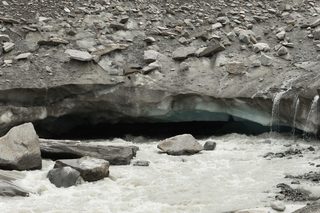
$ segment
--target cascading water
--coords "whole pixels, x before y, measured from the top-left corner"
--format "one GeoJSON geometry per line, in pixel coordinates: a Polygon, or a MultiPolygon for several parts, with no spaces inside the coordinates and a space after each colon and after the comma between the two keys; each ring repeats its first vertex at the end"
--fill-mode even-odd
{"type": "Polygon", "coordinates": [[[292,132],[293,138],[295,137],[296,125],[296,120],[298,111],[300,104],[300,100],[297,96],[295,103],[293,107],[294,107],[294,114],[292,126],[292,132]]]}
{"type": "Polygon", "coordinates": [[[272,111],[272,115],[270,123],[270,132],[274,131],[273,130],[273,124],[276,123],[275,127],[276,126],[278,128],[280,120],[279,122],[280,103],[282,96],[288,91],[282,91],[278,93],[274,96],[273,101],[272,111]]]}
{"type": "Polygon", "coordinates": [[[313,124],[317,124],[318,122],[318,107],[319,95],[316,95],[313,100],[308,114],[304,128],[304,137],[307,136],[308,133],[313,133],[317,130],[315,130],[313,124]]]}

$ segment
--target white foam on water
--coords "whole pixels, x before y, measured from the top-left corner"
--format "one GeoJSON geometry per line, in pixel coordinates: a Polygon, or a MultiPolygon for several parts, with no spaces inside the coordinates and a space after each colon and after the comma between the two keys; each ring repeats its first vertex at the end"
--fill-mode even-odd
{"type": "MultiPolygon", "coordinates": [[[[320,159],[315,159],[316,155],[309,152],[302,157],[295,156],[291,159],[283,158],[268,160],[262,157],[266,152],[279,152],[289,149],[283,145],[294,144],[295,147],[297,143],[281,137],[268,140],[262,136],[257,137],[232,134],[226,136],[210,138],[218,143],[215,151],[203,151],[202,153],[190,156],[170,156],[166,154],[159,154],[156,146],[158,142],[140,143],[134,144],[140,147],[136,159],[150,161],[150,167],[126,166],[110,166],[110,177],[103,180],[68,188],[57,188],[46,179],[47,172],[53,167],[54,161],[45,161],[41,171],[27,171],[25,178],[16,182],[20,186],[37,193],[26,198],[20,197],[9,198],[0,196],[0,207],[1,213],[24,213],[61,212],[76,213],[80,212],[107,213],[212,213],[234,210],[268,206],[278,190],[275,186],[279,183],[290,183],[289,179],[284,178],[285,174],[301,174],[316,168],[309,165],[308,162],[320,163],[320,159]]],[[[95,143],[112,143],[128,145],[133,144],[121,140],[101,141],[95,143]]],[[[299,140],[299,147],[307,147],[311,145],[299,140]]],[[[202,144],[206,141],[201,139],[202,144]]]]}

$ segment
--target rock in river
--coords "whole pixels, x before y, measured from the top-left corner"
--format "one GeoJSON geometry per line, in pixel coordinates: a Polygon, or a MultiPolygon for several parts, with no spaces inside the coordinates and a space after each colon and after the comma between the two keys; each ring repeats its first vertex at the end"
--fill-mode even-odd
{"type": "Polygon", "coordinates": [[[49,171],[47,176],[51,183],[52,183],[57,187],[64,187],[66,188],[71,186],[80,184],[83,180],[80,175],[80,172],[70,167],[63,167],[61,168],[55,168],[49,171]]]}
{"type": "Polygon", "coordinates": [[[89,157],[85,157],[78,159],[74,159],[60,160],[56,161],[54,168],[70,167],[80,172],[80,176],[86,181],[95,181],[100,180],[106,177],[108,177],[109,173],[109,162],[105,160],[89,157]]]}
{"type": "Polygon", "coordinates": [[[112,165],[126,165],[130,164],[131,160],[136,154],[138,147],[134,146],[119,146],[99,145],[77,141],[48,140],[42,139],[40,141],[40,145],[42,156],[45,158],[55,159],[78,158],[82,157],[87,156],[98,158],[106,160],[112,165]]]}
{"type": "Polygon", "coordinates": [[[182,134],[184,135],[179,135],[174,137],[168,138],[160,142],[157,147],[164,152],[170,155],[189,155],[194,154],[199,152],[203,149],[201,144],[197,142],[195,138],[192,135],[188,134],[182,134]]]}
{"type": "Polygon", "coordinates": [[[4,136],[0,140],[0,169],[11,170],[22,170],[41,169],[42,165],[40,152],[39,139],[32,124],[31,123],[27,123],[22,125],[14,127],[4,136]]]}
{"type": "Polygon", "coordinates": [[[28,196],[29,194],[30,193],[25,190],[8,181],[4,180],[0,180],[0,196],[11,196],[9,197],[18,196],[28,196]]]}

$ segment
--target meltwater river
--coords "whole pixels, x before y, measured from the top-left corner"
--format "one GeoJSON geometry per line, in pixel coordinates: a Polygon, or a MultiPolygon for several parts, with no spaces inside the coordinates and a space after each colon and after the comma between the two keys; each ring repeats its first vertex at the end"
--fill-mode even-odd
{"type": "MultiPolygon", "coordinates": [[[[77,213],[81,212],[106,213],[216,213],[240,209],[268,206],[274,199],[278,183],[290,183],[289,179],[284,178],[285,174],[300,174],[316,169],[308,163],[320,164],[318,157],[314,152],[303,153],[304,157],[293,156],[291,159],[285,158],[266,159],[262,156],[268,152],[279,152],[287,150],[289,146],[309,147],[313,142],[293,141],[291,137],[275,136],[271,138],[269,134],[258,136],[247,136],[235,134],[209,138],[217,142],[217,147],[215,151],[203,151],[202,153],[190,156],[171,156],[164,154],[159,154],[156,146],[158,142],[138,143],[133,144],[140,147],[136,159],[150,161],[150,167],[120,166],[110,166],[110,177],[93,183],[85,183],[78,186],[67,188],[57,188],[46,179],[47,172],[53,167],[54,161],[43,161],[43,169],[39,171],[32,171],[22,172],[26,176],[16,182],[20,187],[36,192],[29,197],[16,197],[12,198],[0,197],[0,213],[27,213],[60,212],[77,213]]],[[[99,141],[95,143],[105,143],[129,145],[133,143],[119,139],[111,141],[99,141]]],[[[313,194],[320,194],[320,187],[304,185],[308,189],[312,189],[313,194]]],[[[291,212],[293,208],[287,208],[287,212],[291,212]]],[[[207,140],[200,140],[202,144],[207,140]]]]}

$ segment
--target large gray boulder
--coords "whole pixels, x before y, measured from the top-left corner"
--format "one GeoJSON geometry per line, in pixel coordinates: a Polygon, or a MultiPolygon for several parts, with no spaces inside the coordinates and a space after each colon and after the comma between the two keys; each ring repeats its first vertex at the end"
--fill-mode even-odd
{"type": "Polygon", "coordinates": [[[30,123],[26,123],[19,126],[14,127],[4,136],[0,138],[0,169],[9,170],[24,170],[41,169],[42,165],[40,149],[39,143],[39,139],[32,124],[30,123]]]}
{"type": "Polygon", "coordinates": [[[75,159],[59,160],[55,162],[54,168],[70,167],[80,172],[80,176],[86,181],[90,182],[95,181],[108,177],[109,173],[109,162],[105,160],[101,159],[94,158],[86,156],[79,159],[75,159]]]}
{"type": "Polygon", "coordinates": [[[168,138],[160,142],[157,147],[164,152],[170,155],[189,155],[194,154],[200,152],[203,148],[201,144],[197,142],[195,138],[192,135],[188,134],[182,134],[184,135],[179,135],[174,137],[168,138]]]}
{"type": "Polygon", "coordinates": [[[52,140],[40,139],[40,144],[42,156],[46,158],[50,158],[55,160],[60,159],[80,158],[86,156],[107,160],[111,165],[126,165],[130,164],[131,160],[136,154],[138,147],[134,146],[119,146],[99,145],[90,143],[86,143],[78,141],[62,140],[52,140]]]}
{"type": "Polygon", "coordinates": [[[28,196],[29,194],[29,192],[10,182],[5,180],[0,180],[0,196],[11,196],[9,197],[18,196],[28,196]]]}
{"type": "Polygon", "coordinates": [[[80,172],[70,167],[64,167],[60,168],[55,168],[49,171],[47,176],[51,183],[52,183],[57,187],[63,187],[65,188],[80,184],[83,180],[80,175],[80,172]]]}

